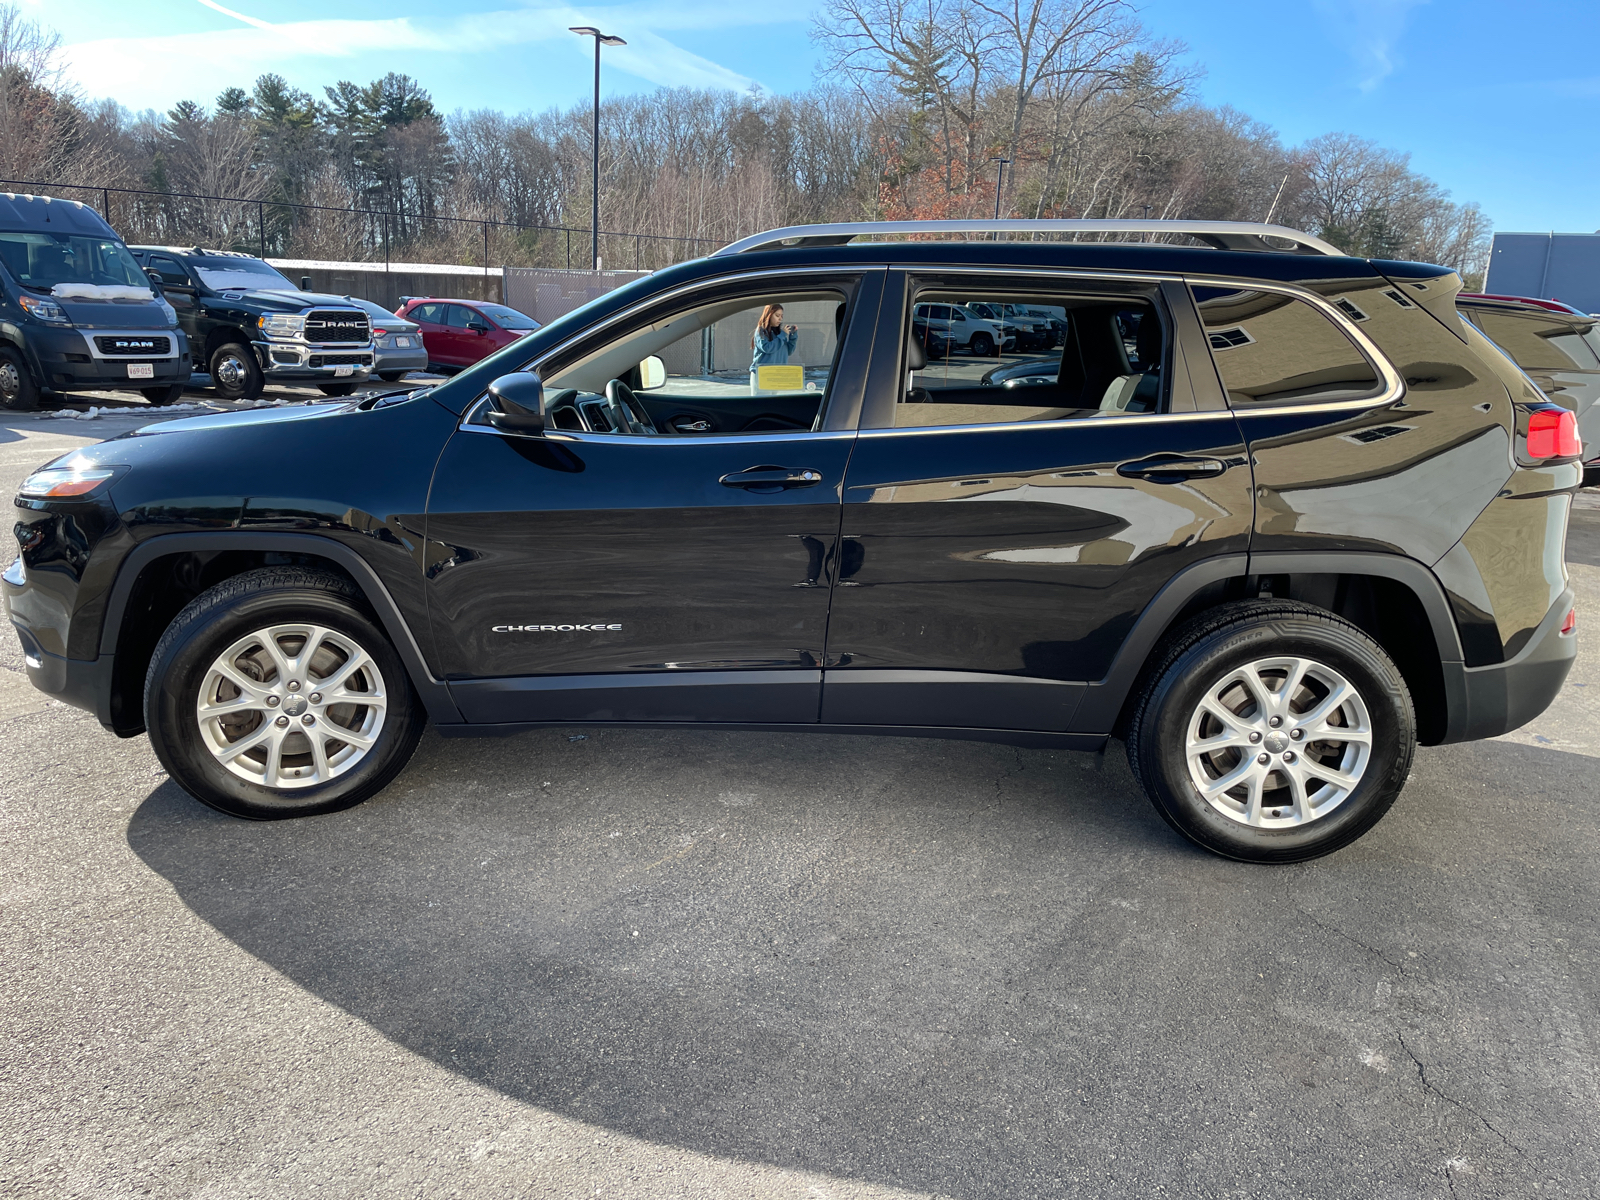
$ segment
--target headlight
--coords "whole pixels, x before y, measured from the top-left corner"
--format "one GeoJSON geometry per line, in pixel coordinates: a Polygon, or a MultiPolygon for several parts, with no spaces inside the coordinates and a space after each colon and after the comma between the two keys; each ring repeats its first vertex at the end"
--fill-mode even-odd
{"type": "Polygon", "coordinates": [[[36,297],[25,293],[19,296],[23,309],[37,319],[53,324],[70,325],[71,323],[65,312],[57,302],[48,298],[36,297]]]}
{"type": "Polygon", "coordinates": [[[302,315],[280,314],[268,314],[258,318],[259,327],[268,338],[288,339],[302,337],[306,318],[302,315]]]}
{"type": "Polygon", "coordinates": [[[171,324],[176,325],[177,321],[177,315],[175,310],[171,304],[163,297],[158,297],[158,303],[167,321],[171,324]]]}
{"type": "Polygon", "coordinates": [[[30,498],[75,498],[87,495],[113,476],[114,472],[108,469],[68,468],[52,468],[38,471],[26,478],[19,489],[19,496],[30,498]]]}

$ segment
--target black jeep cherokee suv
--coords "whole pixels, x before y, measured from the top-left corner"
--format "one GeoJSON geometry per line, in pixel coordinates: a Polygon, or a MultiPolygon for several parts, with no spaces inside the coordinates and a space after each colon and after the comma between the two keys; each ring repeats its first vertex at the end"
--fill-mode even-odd
{"type": "Polygon", "coordinates": [[[427,721],[446,735],[500,734],[550,724],[700,725],[976,738],[1094,751],[1115,735],[1160,814],[1196,843],[1241,860],[1291,862],[1335,850],[1374,825],[1404,784],[1415,746],[1496,736],[1546,708],[1573,662],[1575,614],[1562,557],[1568,508],[1581,471],[1572,414],[1551,403],[1454,308],[1459,279],[1445,268],[1344,258],[1315,238],[1274,227],[1186,223],[1003,222],[789,228],[757,237],[621,287],[434,389],[328,405],[177,420],[78,451],[29,477],[15,503],[21,552],[3,585],[34,683],[128,737],[144,731],[179,784],[215,808],[258,819],[325,812],[371,797],[401,771],[427,721]],[[916,305],[976,301],[1065,312],[1058,368],[1010,388],[983,382],[994,363],[962,356],[931,362],[911,334],[916,305]],[[796,328],[788,364],[749,367],[755,321],[773,303],[796,328]],[[1191,235],[1208,246],[1062,241],[1061,234],[1117,231],[1191,235]],[[978,230],[1040,241],[932,240],[978,230]],[[911,232],[919,241],[850,242],[911,232]]]}

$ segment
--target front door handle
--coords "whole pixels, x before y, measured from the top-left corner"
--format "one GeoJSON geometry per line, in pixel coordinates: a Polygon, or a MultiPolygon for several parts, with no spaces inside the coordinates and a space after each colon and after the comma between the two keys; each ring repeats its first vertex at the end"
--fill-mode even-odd
{"type": "Polygon", "coordinates": [[[1192,479],[1216,477],[1224,473],[1228,465],[1220,459],[1205,457],[1192,457],[1174,454],[1158,454],[1140,460],[1120,464],[1117,468],[1118,474],[1125,477],[1146,479],[1158,483],[1174,483],[1192,479]]]}
{"type": "Polygon", "coordinates": [[[763,465],[722,476],[719,482],[728,487],[734,487],[756,492],[769,493],[796,488],[815,486],[822,482],[823,474],[815,469],[763,465]]]}

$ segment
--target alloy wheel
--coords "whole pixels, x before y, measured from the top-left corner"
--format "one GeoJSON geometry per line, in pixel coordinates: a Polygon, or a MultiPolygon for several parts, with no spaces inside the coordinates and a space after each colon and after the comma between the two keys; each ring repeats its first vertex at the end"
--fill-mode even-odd
{"type": "Polygon", "coordinates": [[[201,685],[195,714],[204,745],[224,768],[243,779],[271,788],[292,789],[323,784],[353,768],[369,754],[383,729],[388,703],[383,678],[372,656],[347,634],[313,623],[273,624],[237,640],[212,662],[201,685]]]}
{"type": "Polygon", "coordinates": [[[1356,687],[1338,671],[1308,658],[1287,656],[1253,661],[1230,671],[1208,687],[1187,722],[1185,755],[1191,782],[1211,808],[1234,821],[1264,830],[1297,827],[1330,814],[1349,798],[1364,777],[1372,754],[1373,731],[1368,708],[1356,687]]]}

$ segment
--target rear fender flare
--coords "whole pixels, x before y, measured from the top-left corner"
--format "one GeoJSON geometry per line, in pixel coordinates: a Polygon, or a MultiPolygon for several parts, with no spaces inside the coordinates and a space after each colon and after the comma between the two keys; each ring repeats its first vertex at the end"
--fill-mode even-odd
{"type": "Polygon", "coordinates": [[[1258,553],[1212,558],[1193,565],[1173,577],[1144,610],[1123,643],[1105,678],[1090,684],[1073,722],[1074,732],[1110,733],[1148,660],[1184,608],[1201,589],[1219,581],[1246,576],[1312,574],[1372,576],[1395,580],[1418,597],[1431,627],[1442,670],[1451,732],[1465,717],[1464,657],[1459,637],[1442,585],[1424,563],[1401,555],[1332,552],[1258,553]]]}

